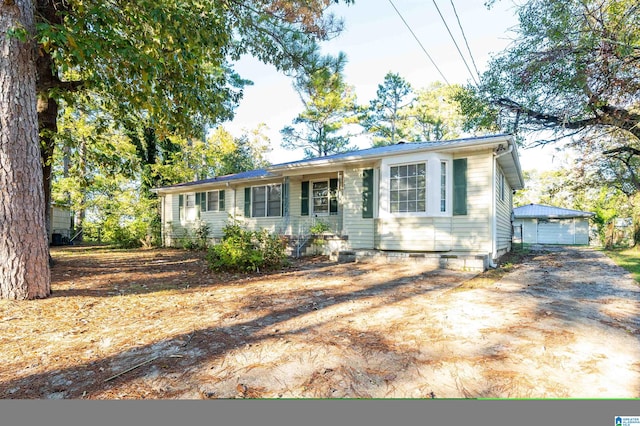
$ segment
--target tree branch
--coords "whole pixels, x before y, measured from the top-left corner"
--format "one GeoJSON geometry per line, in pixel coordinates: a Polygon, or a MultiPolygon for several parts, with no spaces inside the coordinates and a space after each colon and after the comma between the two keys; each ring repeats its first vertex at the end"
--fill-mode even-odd
{"type": "Polygon", "coordinates": [[[608,155],[622,153],[624,152],[640,156],[640,150],[632,147],[626,146],[622,146],[624,147],[619,147],[612,149],[604,151],[603,154],[608,155]]]}
{"type": "Polygon", "coordinates": [[[508,98],[500,98],[491,102],[500,107],[506,108],[512,111],[524,114],[531,119],[553,127],[560,127],[575,130],[582,129],[591,126],[611,126],[620,128],[629,132],[640,139],[640,114],[630,112],[626,109],[607,105],[598,106],[596,109],[603,113],[592,117],[574,121],[571,121],[559,116],[543,113],[526,107],[508,98]]]}

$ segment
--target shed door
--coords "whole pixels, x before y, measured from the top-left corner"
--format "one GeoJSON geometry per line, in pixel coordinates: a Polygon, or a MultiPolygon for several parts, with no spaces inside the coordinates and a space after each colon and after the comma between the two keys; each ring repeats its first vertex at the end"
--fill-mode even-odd
{"type": "Polygon", "coordinates": [[[538,220],[538,243],[543,244],[575,244],[573,220],[571,219],[566,220],[554,219],[547,220],[538,220]]]}

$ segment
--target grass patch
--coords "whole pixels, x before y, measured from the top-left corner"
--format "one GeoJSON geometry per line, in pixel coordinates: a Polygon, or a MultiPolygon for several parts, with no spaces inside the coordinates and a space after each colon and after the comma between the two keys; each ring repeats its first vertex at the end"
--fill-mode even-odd
{"type": "Polygon", "coordinates": [[[613,260],[618,265],[630,272],[635,280],[640,284],[640,250],[639,246],[634,248],[620,249],[603,250],[605,254],[613,260]]]}

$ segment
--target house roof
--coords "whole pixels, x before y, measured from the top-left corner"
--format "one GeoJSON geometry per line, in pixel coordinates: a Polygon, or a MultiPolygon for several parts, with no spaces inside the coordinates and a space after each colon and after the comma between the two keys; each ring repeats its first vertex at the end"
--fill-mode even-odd
{"type": "Polygon", "coordinates": [[[517,207],[513,209],[515,219],[532,218],[565,218],[590,217],[595,215],[595,213],[576,210],[568,209],[545,205],[532,203],[524,206],[517,207]]]}
{"type": "Polygon", "coordinates": [[[307,159],[273,165],[269,169],[280,169],[306,166],[319,163],[342,162],[348,160],[360,160],[364,158],[376,157],[382,157],[409,152],[428,150],[436,150],[444,148],[465,146],[470,145],[476,145],[484,141],[493,141],[497,138],[505,139],[511,136],[505,135],[489,135],[476,137],[442,141],[412,142],[401,142],[391,145],[369,148],[307,159]]]}
{"type": "Polygon", "coordinates": [[[168,192],[178,190],[185,187],[200,186],[208,186],[219,183],[225,183],[261,179],[275,178],[287,172],[306,168],[328,166],[353,162],[359,162],[378,159],[390,156],[413,152],[444,151],[479,148],[483,146],[498,145],[507,141],[512,151],[500,151],[511,155],[506,157],[501,154],[497,155],[498,160],[503,168],[508,179],[514,189],[521,189],[524,185],[516,146],[512,136],[501,134],[442,141],[401,143],[387,146],[376,147],[302,160],[277,164],[261,169],[196,181],[183,183],[154,189],[155,192],[168,192]]]}
{"type": "Polygon", "coordinates": [[[231,181],[235,181],[252,180],[262,178],[276,177],[277,175],[271,173],[265,169],[257,169],[254,170],[227,175],[195,181],[182,183],[158,188],[155,189],[156,191],[164,189],[174,189],[193,186],[228,182],[231,181]]]}

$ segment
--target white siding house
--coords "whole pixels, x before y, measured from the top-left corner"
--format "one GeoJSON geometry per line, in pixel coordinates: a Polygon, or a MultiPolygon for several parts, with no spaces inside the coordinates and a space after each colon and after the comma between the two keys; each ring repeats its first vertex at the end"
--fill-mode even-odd
{"type": "Polygon", "coordinates": [[[68,242],[71,237],[70,233],[71,231],[71,213],[69,207],[58,205],[51,205],[50,216],[49,243],[52,245],[61,245],[68,242]]]}
{"type": "Polygon", "coordinates": [[[511,249],[512,192],[524,186],[516,145],[508,134],[446,141],[399,144],[274,165],[264,169],[154,189],[161,198],[164,229],[164,243],[171,246],[176,239],[188,234],[203,223],[209,226],[211,239],[220,238],[226,221],[233,219],[252,229],[265,228],[300,242],[309,236],[312,225],[322,220],[340,243],[335,250],[352,251],[364,250],[399,253],[428,253],[449,258],[460,256],[481,256],[488,264],[511,249]]]}
{"type": "Polygon", "coordinates": [[[536,204],[531,204],[514,208],[514,233],[515,241],[530,244],[585,245],[589,245],[589,219],[596,214],[594,213],[536,204]]]}

